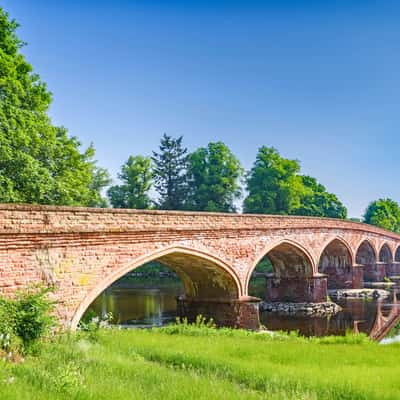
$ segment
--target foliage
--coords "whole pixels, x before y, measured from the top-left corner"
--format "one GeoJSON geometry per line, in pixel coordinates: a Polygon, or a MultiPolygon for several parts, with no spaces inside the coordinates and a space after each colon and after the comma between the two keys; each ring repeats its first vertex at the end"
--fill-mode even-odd
{"type": "Polygon", "coordinates": [[[54,303],[48,299],[48,294],[51,289],[36,286],[22,291],[17,292],[14,299],[0,298],[0,334],[3,338],[8,338],[8,347],[17,348],[19,343],[17,338],[21,340],[22,348],[22,352],[36,351],[35,346],[40,338],[49,333],[50,329],[55,326],[55,318],[51,314],[54,307],[54,303]]]}
{"type": "Polygon", "coordinates": [[[174,138],[164,133],[159,148],[159,153],[153,152],[152,160],[154,164],[154,176],[155,188],[159,195],[157,207],[166,210],[180,210],[184,209],[188,187],[187,182],[187,165],[188,161],[187,148],[182,146],[183,137],[174,138]]]}
{"type": "Polygon", "coordinates": [[[126,163],[121,167],[121,171],[118,176],[122,183],[122,185],[114,185],[106,192],[113,207],[118,208],[126,208],[147,209],[151,207],[151,201],[148,194],[151,187],[152,179],[152,164],[150,158],[141,156],[130,156],[126,163]]]}
{"type": "Polygon", "coordinates": [[[246,180],[248,195],[244,201],[244,212],[251,213],[288,214],[291,209],[299,206],[300,202],[299,197],[299,193],[301,186],[301,180],[297,175],[300,170],[299,161],[286,159],[280,156],[276,149],[264,146],[259,149],[254,165],[248,174],[246,180]]]}
{"type": "Polygon", "coordinates": [[[248,194],[244,201],[243,207],[245,213],[256,213],[298,215],[319,216],[339,218],[345,218],[347,214],[347,210],[340,202],[335,195],[327,192],[324,186],[318,183],[316,179],[308,176],[300,175],[300,163],[296,160],[292,160],[281,157],[277,150],[271,147],[264,146],[259,149],[254,165],[246,177],[246,186],[248,194]]]}
{"type": "Polygon", "coordinates": [[[97,167],[94,158],[94,150],[91,145],[85,152],[80,152],[80,142],[74,137],[69,137],[65,128],[53,126],[47,114],[51,101],[51,95],[37,74],[32,72],[32,68],[19,51],[23,44],[16,35],[17,23],[13,20],[0,7],[0,173],[0,202],[11,202],[66,205],[105,206],[100,191],[108,182],[108,176],[105,170],[97,167]]]}
{"type": "Polygon", "coordinates": [[[109,328],[113,320],[113,314],[110,312],[106,315],[100,318],[93,310],[89,309],[79,323],[79,327],[78,327],[80,331],[85,333],[90,341],[94,342],[98,341],[98,335],[100,329],[109,328]]]}
{"type": "Polygon", "coordinates": [[[347,210],[344,206],[338,199],[336,195],[326,191],[325,187],[317,182],[315,178],[308,176],[301,176],[304,187],[303,193],[300,199],[300,206],[292,210],[291,214],[297,215],[312,216],[338,218],[345,219],[347,216],[347,210]]]}
{"type": "Polygon", "coordinates": [[[235,200],[239,198],[241,194],[240,184],[239,181],[243,174],[243,170],[238,160],[224,143],[220,142],[210,142],[207,147],[198,149],[189,156],[189,161],[188,174],[189,184],[188,209],[199,211],[209,211],[232,212],[236,212],[235,200]]]}
{"type": "Polygon", "coordinates": [[[364,222],[368,224],[375,225],[388,230],[400,233],[400,209],[399,204],[391,199],[379,199],[370,203],[364,215],[364,222]]]}
{"type": "Polygon", "coordinates": [[[202,315],[197,315],[195,322],[190,323],[187,318],[181,318],[177,317],[175,323],[163,327],[157,328],[152,328],[159,330],[164,333],[171,334],[182,334],[195,336],[198,335],[210,335],[214,334],[220,330],[216,330],[216,326],[212,318],[208,320],[202,315]]]}

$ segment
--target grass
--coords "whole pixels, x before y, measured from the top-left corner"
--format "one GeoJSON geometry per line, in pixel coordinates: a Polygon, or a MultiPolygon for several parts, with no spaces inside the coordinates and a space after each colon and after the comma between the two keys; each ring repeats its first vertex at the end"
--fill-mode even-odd
{"type": "Polygon", "coordinates": [[[242,331],[220,330],[203,328],[172,327],[150,330],[104,330],[99,332],[97,342],[92,342],[82,335],[63,336],[50,343],[44,344],[40,356],[27,358],[24,363],[16,364],[0,362],[0,399],[53,399],[208,399],[300,399],[307,400],[352,399],[399,399],[400,345],[396,344],[384,346],[371,342],[363,336],[355,336],[308,339],[278,334],[273,336],[242,331]]]}

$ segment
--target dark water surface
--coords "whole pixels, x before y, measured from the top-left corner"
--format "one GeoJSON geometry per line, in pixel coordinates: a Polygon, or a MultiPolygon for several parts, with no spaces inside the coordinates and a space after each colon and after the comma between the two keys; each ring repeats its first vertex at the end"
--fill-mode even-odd
{"type": "MultiPolygon", "coordinates": [[[[344,335],[348,331],[362,332],[369,335],[382,326],[394,308],[398,309],[399,305],[393,303],[393,296],[385,300],[357,299],[347,299],[335,300],[335,302],[342,306],[343,310],[334,316],[324,317],[307,317],[281,316],[264,312],[260,313],[261,323],[271,330],[297,331],[306,336],[344,335]]],[[[117,324],[132,327],[141,327],[160,326],[175,320],[176,316],[176,297],[184,293],[181,285],[172,285],[155,289],[151,288],[111,286],[97,298],[91,307],[99,315],[105,315],[111,311],[117,324]]],[[[391,336],[395,336],[396,332],[391,331],[391,336]]]]}

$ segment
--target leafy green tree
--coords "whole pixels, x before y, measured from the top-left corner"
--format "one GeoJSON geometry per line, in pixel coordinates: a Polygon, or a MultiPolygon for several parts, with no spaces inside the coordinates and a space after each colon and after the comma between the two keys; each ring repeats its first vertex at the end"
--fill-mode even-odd
{"type": "Polygon", "coordinates": [[[378,226],[388,230],[400,233],[400,211],[399,204],[391,199],[379,199],[374,201],[370,203],[364,215],[364,221],[365,223],[378,226]]]}
{"type": "Polygon", "coordinates": [[[298,161],[282,158],[275,148],[263,146],[259,150],[254,165],[246,177],[246,187],[249,195],[245,198],[243,208],[245,213],[285,214],[289,214],[291,210],[300,206],[300,197],[304,189],[301,178],[297,175],[301,169],[298,161]]]}
{"type": "Polygon", "coordinates": [[[300,197],[300,206],[292,210],[291,209],[291,214],[298,215],[313,216],[337,218],[345,219],[347,216],[347,208],[338,200],[337,196],[326,191],[325,187],[317,182],[315,178],[308,176],[301,176],[305,191],[304,190],[300,197]]]}
{"type": "Polygon", "coordinates": [[[164,133],[159,148],[159,153],[153,152],[152,158],[154,165],[153,175],[155,188],[159,195],[159,199],[157,204],[158,208],[168,210],[179,210],[184,209],[188,189],[186,172],[188,159],[187,148],[182,146],[183,137],[173,138],[164,133]]]}
{"type": "Polygon", "coordinates": [[[53,126],[47,114],[52,96],[37,74],[33,73],[30,65],[19,51],[23,44],[16,35],[17,23],[9,18],[2,8],[0,8],[0,202],[16,202],[64,205],[105,206],[105,202],[101,195],[101,190],[108,182],[108,176],[105,170],[97,167],[94,158],[94,150],[91,145],[86,151],[80,152],[80,143],[77,138],[68,136],[66,128],[53,126]]]}
{"type": "Polygon", "coordinates": [[[302,215],[341,218],[346,218],[347,210],[334,194],[327,192],[324,186],[318,183],[315,178],[308,176],[300,175],[300,165],[297,160],[293,160],[282,158],[276,149],[264,146],[259,149],[254,166],[249,173],[246,180],[248,195],[244,201],[244,212],[251,213],[281,214],[288,215],[302,215]]]}
{"type": "Polygon", "coordinates": [[[189,183],[188,209],[200,211],[236,212],[236,208],[234,202],[241,196],[241,190],[239,181],[243,174],[243,170],[238,160],[224,143],[220,142],[210,142],[207,147],[197,149],[189,157],[188,175],[189,183]]]}
{"type": "Polygon", "coordinates": [[[130,156],[126,163],[122,166],[121,171],[118,175],[119,179],[122,181],[122,185],[116,185],[109,188],[107,194],[113,207],[118,208],[126,208],[147,209],[151,207],[151,201],[148,194],[152,183],[152,163],[150,157],[136,156],[130,156]]]}

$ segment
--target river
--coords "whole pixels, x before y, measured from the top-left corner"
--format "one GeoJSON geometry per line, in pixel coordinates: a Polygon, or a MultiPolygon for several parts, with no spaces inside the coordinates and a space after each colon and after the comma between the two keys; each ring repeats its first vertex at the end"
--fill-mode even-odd
{"type": "MultiPolygon", "coordinates": [[[[178,283],[171,283],[158,288],[144,287],[126,283],[112,286],[102,293],[90,307],[99,315],[105,316],[110,311],[113,315],[115,323],[127,327],[142,327],[161,326],[176,320],[176,296],[183,294],[183,287],[178,283]]],[[[348,331],[362,332],[369,335],[381,324],[385,321],[383,317],[387,316],[394,307],[400,306],[393,303],[393,296],[385,300],[359,299],[348,299],[334,300],[343,308],[338,314],[327,317],[308,317],[280,316],[272,313],[260,312],[260,322],[270,330],[298,331],[301,335],[310,336],[343,335],[348,331]]],[[[400,336],[395,339],[396,333],[392,331],[390,340],[399,340],[400,336]]]]}

